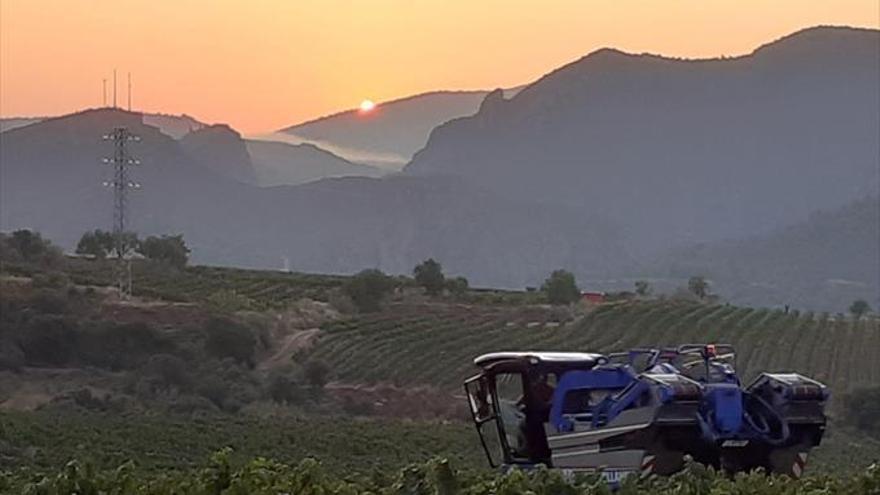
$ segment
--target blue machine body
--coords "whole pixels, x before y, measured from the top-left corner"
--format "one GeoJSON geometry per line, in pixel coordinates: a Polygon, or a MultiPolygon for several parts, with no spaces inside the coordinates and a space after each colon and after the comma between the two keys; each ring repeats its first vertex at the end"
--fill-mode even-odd
{"type": "MultiPolygon", "coordinates": [[[[806,403],[822,406],[828,397],[827,389],[821,384],[799,375],[763,375],[751,386],[743,387],[732,363],[734,354],[729,346],[702,345],[677,348],[673,350],[639,349],[613,355],[618,361],[609,360],[589,370],[572,370],[561,374],[554,392],[548,423],[559,433],[569,433],[586,428],[596,430],[614,423],[616,418],[627,411],[653,403],[659,412],[664,405],[695,404],[690,418],[700,438],[692,438],[690,442],[702,444],[697,450],[723,446],[764,445],[772,448],[801,440],[786,418],[786,411],[795,405],[806,403]],[[641,366],[635,364],[641,357],[643,362],[641,366]]],[[[818,422],[825,424],[820,408],[818,422]]],[[[674,418],[681,424],[686,423],[684,418],[674,418]]]]}
{"type": "Polygon", "coordinates": [[[572,471],[600,471],[611,481],[632,474],[672,474],[683,467],[686,455],[701,463],[734,472],[759,468],[796,477],[802,473],[809,450],[820,443],[827,421],[823,410],[829,395],[825,385],[796,373],[763,373],[745,387],[735,371],[735,354],[731,345],[699,344],[666,349],[639,349],[609,354],[549,352],[508,352],[488,354],[474,360],[483,372],[465,382],[471,410],[490,463],[498,461],[488,445],[502,445],[501,464],[526,466],[540,464],[572,471]],[[522,398],[507,402],[498,391],[498,381],[522,384],[522,398]],[[547,403],[550,375],[556,379],[547,403]],[[488,435],[497,435],[497,440],[489,441],[488,435]]]}

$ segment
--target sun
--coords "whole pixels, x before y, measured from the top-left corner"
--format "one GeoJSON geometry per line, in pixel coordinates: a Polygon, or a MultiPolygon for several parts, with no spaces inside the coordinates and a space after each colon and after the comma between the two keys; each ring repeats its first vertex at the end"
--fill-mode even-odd
{"type": "Polygon", "coordinates": [[[360,103],[359,107],[361,112],[365,112],[364,113],[372,111],[375,107],[376,106],[374,102],[368,99],[365,99],[360,103]]]}

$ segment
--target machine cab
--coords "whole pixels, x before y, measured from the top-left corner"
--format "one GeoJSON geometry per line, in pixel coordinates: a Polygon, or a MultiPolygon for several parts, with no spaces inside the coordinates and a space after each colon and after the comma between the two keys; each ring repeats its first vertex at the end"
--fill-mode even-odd
{"type": "Polygon", "coordinates": [[[551,464],[551,454],[547,439],[547,429],[550,419],[554,390],[564,372],[575,370],[589,370],[608,361],[603,355],[588,353],[530,352],[501,352],[483,355],[474,360],[475,365],[483,370],[480,374],[467,380],[465,386],[472,416],[491,466],[551,464]]]}

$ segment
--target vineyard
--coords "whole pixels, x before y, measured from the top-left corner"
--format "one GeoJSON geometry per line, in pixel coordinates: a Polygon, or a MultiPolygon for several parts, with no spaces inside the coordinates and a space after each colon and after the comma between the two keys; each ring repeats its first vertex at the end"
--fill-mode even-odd
{"type": "MultiPolygon", "coordinates": [[[[331,291],[341,286],[347,278],[341,276],[293,273],[206,266],[192,266],[180,270],[136,259],[132,266],[135,296],[181,302],[213,303],[219,306],[230,306],[234,309],[267,310],[284,308],[292,302],[303,298],[326,301],[331,291]]],[[[113,285],[114,275],[113,263],[109,260],[91,260],[79,258],[66,258],[62,273],[74,284],[100,287],[113,285]]],[[[33,271],[29,266],[7,263],[4,270],[12,274],[31,276],[33,271]]]]}
{"type": "Polygon", "coordinates": [[[269,457],[286,462],[296,462],[307,457],[316,458],[333,474],[356,472],[368,473],[374,470],[394,470],[413,462],[423,462],[435,456],[442,456],[467,465],[482,466],[482,452],[470,426],[460,423],[449,424],[338,417],[301,416],[280,414],[270,416],[206,414],[200,416],[138,413],[117,414],[48,409],[28,412],[0,411],[0,471],[25,468],[41,472],[58,469],[74,457],[104,470],[134,459],[140,472],[163,472],[197,467],[213,452],[225,448],[234,449],[233,461],[241,462],[256,457],[269,457]]]}
{"type": "MultiPolygon", "coordinates": [[[[113,470],[97,472],[89,466],[73,461],[58,472],[46,475],[23,473],[0,474],[0,488],[5,492],[60,495],[125,494],[259,495],[292,494],[458,495],[525,494],[548,495],[608,495],[610,491],[605,482],[596,475],[581,475],[566,479],[558,472],[542,469],[527,472],[516,470],[503,474],[482,472],[457,468],[462,464],[437,458],[420,464],[413,464],[398,471],[375,472],[370,476],[359,475],[335,476],[328,474],[315,459],[305,459],[296,464],[286,464],[261,458],[242,464],[231,461],[229,448],[213,453],[205,467],[156,475],[137,474],[133,463],[126,463],[113,470]]],[[[880,491],[880,467],[872,466],[857,474],[838,477],[809,477],[799,480],[753,473],[732,478],[692,464],[682,472],[669,478],[625,479],[617,493],[632,495],[877,495],[880,491]]]]}
{"type": "Polygon", "coordinates": [[[856,386],[880,383],[880,323],[877,319],[854,319],[838,315],[803,313],[678,301],[658,300],[605,305],[577,318],[542,306],[510,307],[445,304],[421,305],[392,305],[382,312],[326,324],[313,355],[330,363],[338,379],[345,382],[370,383],[388,382],[401,386],[429,384],[448,390],[457,389],[464,378],[473,373],[472,359],[482,353],[504,350],[563,350],[608,351],[640,346],[661,346],[698,342],[724,342],[736,345],[738,367],[747,380],[762,371],[797,371],[823,381],[830,386],[833,393],[840,394],[856,386]]]}

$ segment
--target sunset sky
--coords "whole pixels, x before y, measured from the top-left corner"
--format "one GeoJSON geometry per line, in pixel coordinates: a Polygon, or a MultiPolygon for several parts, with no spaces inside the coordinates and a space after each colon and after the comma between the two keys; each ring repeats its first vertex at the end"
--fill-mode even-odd
{"type": "Polygon", "coordinates": [[[605,45],[633,52],[650,52],[673,56],[700,57],[741,54],[798,29],[823,24],[880,28],[880,3],[876,0],[584,0],[562,1],[464,0],[261,0],[246,1],[140,0],[0,0],[0,116],[55,115],[102,104],[102,78],[112,78],[112,68],[118,68],[120,102],[125,102],[125,73],[133,72],[135,109],[154,112],[186,113],[208,122],[226,122],[246,134],[267,131],[359,105],[363,99],[381,101],[437,89],[487,89],[519,85],[605,45]]]}

